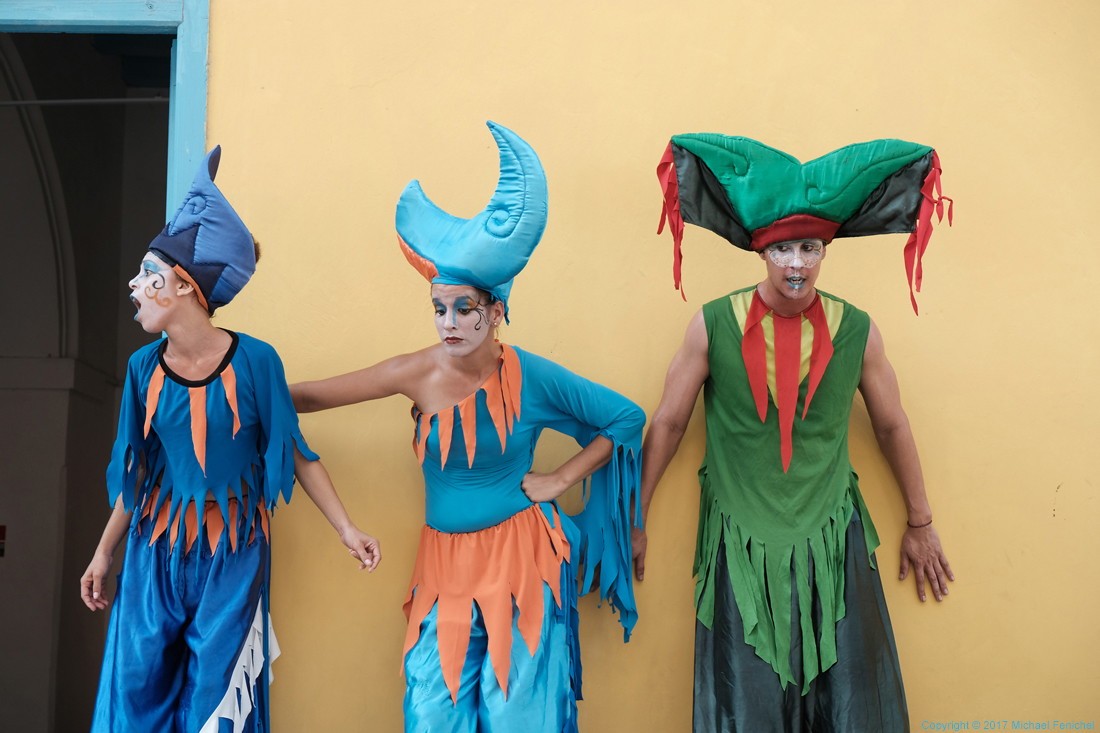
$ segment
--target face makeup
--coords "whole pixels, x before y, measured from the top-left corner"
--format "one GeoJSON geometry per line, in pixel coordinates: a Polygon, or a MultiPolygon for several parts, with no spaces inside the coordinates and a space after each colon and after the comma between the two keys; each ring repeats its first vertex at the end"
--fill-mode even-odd
{"type": "Polygon", "coordinates": [[[173,305],[173,299],[166,294],[170,292],[169,284],[176,277],[166,263],[151,253],[147,253],[141,263],[138,275],[128,283],[131,290],[130,299],[138,310],[133,319],[140,323],[150,333],[162,330],[158,325],[167,311],[173,305]]]}
{"type": "Polygon", "coordinates": [[[435,324],[445,349],[451,356],[463,356],[476,350],[491,334],[492,329],[486,305],[479,302],[468,287],[439,285],[433,288],[433,296],[432,301],[435,314],[435,324]]]}
{"type": "Polygon", "coordinates": [[[770,245],[765,249],[765,253],[769,260],[777,267],[791,272],[784,273],[783,282],[787,287],[796,292],[805,287],[807,279],[803,270],[814,268],[822,259],[824,252],[824,244],[821,240],[813,239],[778,243],[770,245]]]}

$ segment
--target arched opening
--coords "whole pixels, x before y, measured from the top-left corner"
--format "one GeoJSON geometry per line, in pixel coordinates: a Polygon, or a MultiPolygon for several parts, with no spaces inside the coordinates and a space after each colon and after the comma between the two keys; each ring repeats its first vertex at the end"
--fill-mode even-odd
{"type": "MultiPolygon", "coordinates": [[[[168,134],[168,104],[0,106],[0,281],[0,446],[0,472],[0,524],[6,527],[5,553],[0,559],[0,587],[19,603],[0,604],[0,658],[19,662],[0,666],[0,704],[6,728],[48,731],[86,730],[90,722],[108,616],[89,612],[78,599],[79,580],[94,551],[109,512],[103,478],[109,455],[128,354],[153,338],[132,322],[133,311],[125,287],[150,240],[164,224],[168,134]]],[[[0,102],[17,101],[168,96],[171,37],[0,33],[0,102]]]]}

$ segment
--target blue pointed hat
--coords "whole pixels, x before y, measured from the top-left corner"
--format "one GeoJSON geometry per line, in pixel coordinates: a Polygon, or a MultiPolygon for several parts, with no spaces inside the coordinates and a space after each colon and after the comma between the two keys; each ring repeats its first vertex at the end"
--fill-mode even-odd
{"type": "Polygon", "coordinates": [[[256,267],[254,241],[251,234],[214,182],[221,156],[220,146],[216,146],[203,160],[182,205],[160,234],[150,244],[149,249],[170,264],[180,277],[195,287],[200,301],[212,315],[217,308],[229,303],[252,277],[256,267]]]}
{"type": "Polygon", "coordinates": [[[451,216],[429,200],[416,179],[407,185],[399,200],[396,213],[396,226],[400,246],[409,262],[431,283],[467,285],[487,291],[494,299],[504,302],[507,316],[507,303],[514,277],[523,269],[542,236],[547,221],[548,207],[547,181],[542,165],[532,147],[513,132],[490,121],[488,125],[498,145],[500,157],[500,175],[497,188],[487,207],[471,220],[451,216]]]}

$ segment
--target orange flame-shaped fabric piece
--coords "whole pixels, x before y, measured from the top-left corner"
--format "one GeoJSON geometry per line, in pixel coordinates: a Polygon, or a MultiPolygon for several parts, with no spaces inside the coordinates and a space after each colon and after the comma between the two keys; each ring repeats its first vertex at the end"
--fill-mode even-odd
{"type": "Polygon", "coordinates": [[[236,392],[236,378],[234,370],[231,363],[226,365],[220,376],[223,386],[228,404],[232,412],[234,420],[233,437],[235,437],[241,426],[238,411],[236,392]]]}
{"type": "MultiPolygon", "coordinates": [[[[206,386],[188,388],[189,396],[192,438],[195,455],[205,477],[206,436],[207,426],[206,386]]],[[[151,376],[146,395],[146,415],[143,434],[148,437],[164,383],[165,373],[159,363],[151,376]]],[[[227,365],[220,375],[228,404],[232,412],[234,420],[233,438],[241,428],[236,394],[236,376],[231,363],[227,365]]]]}
{"type": "MultiPolygon", "coordinates": [[[[501,442],[502,453],[506,444],[506,436],[512,432],[514,419],[519,419],[521,406],[522,371],[518,356],[512,347],[502,343],[502,352],[498,371],[493,372],[477,390],[457,404],[469,465],[472,469],[477,443],[477,394],[484,391],[486,406],[501,442]]],[[[413,447],[419,463],[423,464],[427,440],[432,428],[432,417],[437,418],[442,466],[446,465],[453,433],[454,407],[430,414],[423,413],[414,404],[412,411],[415,426],[413,440],[413,447]]]]}
{"type": "Polygon", "coordinates": [[[163,369],[158,363],[151,376],[147,391],[146,408],[146,418],[144,426],[144,437],[148,438],[152,420],[156,410],[159,400],[159,396],[162,389],[165,376],[163,369]]]}
{"type": "Polygon", "coordinates": [[[408,624],[403,656],[411,650],[419,638],[420,625],[433,606],[437,607],[437,627],[438,649],[444,679],[455,705],[470,636],[473,602],[477,603],[485,622],[490,659],[498,682],[506,697],[512,641],[513,601],[519,612],[518,629],[532,656],[538,647],[543,619],[543,582],[549,585],[559,609],[561,605],[561,565],[568,558],[569,548],[555,507],[553,527],[539,506],[535,505],[492,527],[473,533],[441,533],[427,526],[423,527],[416,563],[404,606],[408,624]]]}
{"type": "Polygon", "coordinates": [[[197,460],[205,476],[206,435],[207,431],[206,398],[206,387],[202,386],[189,389],[191,428],[194,452],[197,460]]]}
{"type": "MultiPolygon", "coordinates": [[[[216,551],[226,524],[220,508],[216,502],[209,501],[204,504],[203,520],[211,553],[216,551]]],[[[148,544],[152,546],[165,532],[169,527],[171,508],[171,495],[169,494],[160,506],[148,544]]],[[[193,501],[186,507],[184,516],[185,532],[185,552],[189,552],[200,533],[195,505],[193,501]]],[[[231,551],[235,553],[237,546],[237,525],[239,510],[239,500],[235,497],[229,497],[229,536],[231,551]]],[[[142,516],[143,519],[150,516],[158,504],[160,487],[156,486],[147,499],[142,516]]],[[[173,550],[178,534],[178,522],[174,522],[170,534],[170,543],[173,550]]],[[[267,527],[267,515],[258,508],[256,513],[261,513],[261,523],[266,537],[267,527]]]]}

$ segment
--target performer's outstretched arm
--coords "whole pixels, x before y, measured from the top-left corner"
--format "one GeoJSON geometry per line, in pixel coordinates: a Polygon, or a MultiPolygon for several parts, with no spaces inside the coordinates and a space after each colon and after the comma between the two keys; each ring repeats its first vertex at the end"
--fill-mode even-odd
{"type": "MultiPolygon", "coordinates": [[[[702,310],[699,310],[689,323],[683,344],[671,362],[666,377],[663,396],[644,439],[641,481],[641,504],[644,527],[648,527],[648,514],[651,501],[659,481],[679,446],[693,411],[700,389],[709,375],[708,339],[702,310]]],[[[648,537],[644,529],[634,528],[632,538],[635,576],[638,581],[644,580],[644,568],[648,537]]]]}
{"type": "Polygon", "coordinates": [[[102,610],[110,604],[104,590],[104,580],[108,575],[113,563],[115,550],[126,534],[131,519],[125,508],[123,498],[118,496],[112,514],[106,526],[92,560],[81,579],[81,598],[92,611],[102,610]]]}
{"type": "Polygon", "coordinates": [[[326,469],[320,461],[309,461],[296,447],[294,452],[295,474],[303,489],[337,531],[343,544],[349,548],[349,553],[361,562],[359,570],[366,569],[371,573],[381,560],[380,544],[377,539],[363,532],[352,522],[336,492],[326,469]]]}
{"type": "Polygon", "coordinates": [[[299,413],[314,412],[400,394],[408,395],[411,386],[427,376],[432,362],[425,350],[393,357],[366,368],[322,380],[296,383],[289,386],[295,409],[299,413]]]}
{"type": "Polygon", "coordinates": [[[897,480],[906,505],[908,527],[901,542],[901,561],[899,579],[903,580],[908,576],[910,565],[914,568],[918,596],[922,602],[926,600],[925,589],[926,577],[937,601],[949,592],[945,580],[955,578],[941,547],[938,534],[932,524],[932,514],[927,498],[918,454],[908,419],[901,405],[900,392],[895,373],[886,356],[881,334],[872,320],[868,338],[859,388],[865,401],[877,441],[897,480]]]}

